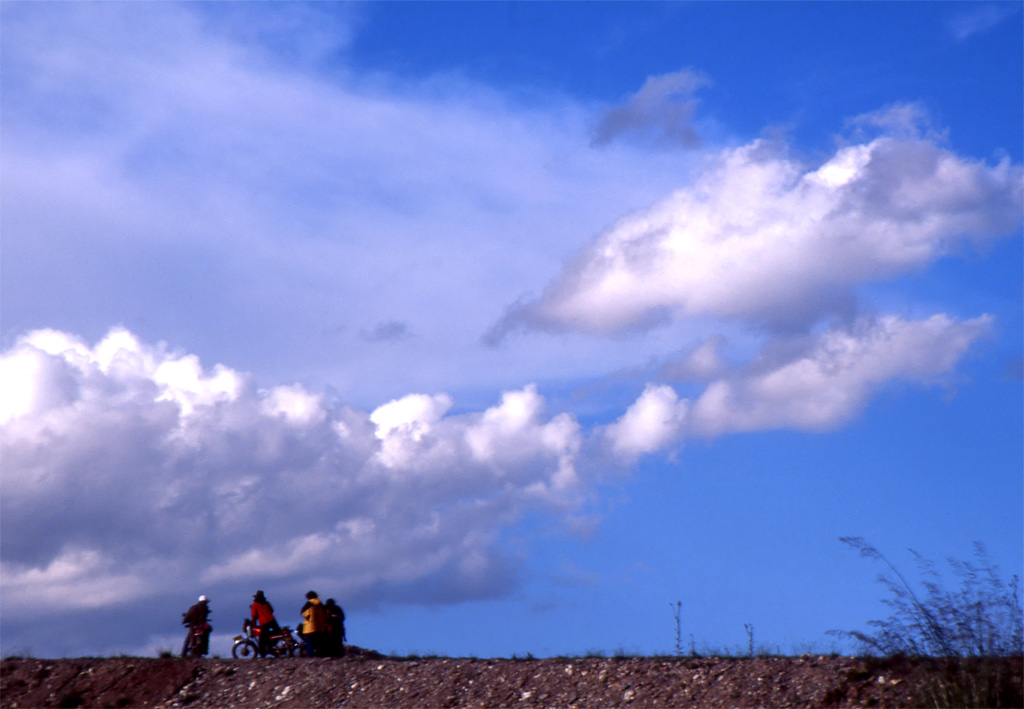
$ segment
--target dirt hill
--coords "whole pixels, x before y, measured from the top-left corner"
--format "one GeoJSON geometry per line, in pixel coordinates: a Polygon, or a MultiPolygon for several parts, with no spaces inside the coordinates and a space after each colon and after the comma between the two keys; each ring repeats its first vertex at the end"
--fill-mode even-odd
{"type": "MultiPolygon", "coordinates": [[[[47,707],[167,707],[212,708],[243,707],[387,707],[392,709],[450,707],[628,707],[632,709],[660,707],[916,707],[926,705],[926,687],[942,673],[936,661],[912,660],[867,660],[847,657],[809,656],[786,658],[700,658],[396,659],[357,649],[342,659],[262,659],[258,660],[153,658],[59,659],[6,658],[0,664],[0,703],[4,708],[47,707]]],[[[1020,659],[1004,661],[1014,686],[1020,687],[1023,679],[1020,659]]]]}

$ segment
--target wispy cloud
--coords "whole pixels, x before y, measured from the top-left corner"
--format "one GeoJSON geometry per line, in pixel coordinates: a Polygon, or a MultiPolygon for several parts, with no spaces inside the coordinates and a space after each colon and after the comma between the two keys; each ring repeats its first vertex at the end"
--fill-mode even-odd
{"type": "Polygon", "coordinates": [[[948,22],[948,27],[953,37],[958,41],[962,41],[974,36],[988,31],[1019,12],[1020,8],[1019,4],[1011,3],[979,3],[969,10],[958,12],[951,17],[948,22]]]}
{"type": "Polygon", "coordinates": [[[698,101],[695,95],[697,90],[709,84],[710,80],[704,74],[691,69],[648,78],[641,89],[631,96],[622,104],[609,109],[595,129],[592,144],[596,146],[604,145],[622,136],[628,136],[650,141],[663,146],[670,145],[693,147],[700,145],[701,140],[694,125],[694,115],[698,101]]]}
{"type": "MultiPolygon", "coordinates": [[[[327,374],[342,391],[368,400],[382,390],[398,396],[404,387],[445,388],[452,385],[447,366],[536,272],[550,272],[574,242],[636,205],[648,203],[678,179],[679,160],[645,151],[588,149],[591,115],[585,106],[564,96],[541,96],[527,106],[457,76],[440,75],[413,82],[385,74],[356,74],[347,68],[343,46],[330,57],[331,71],[280,46],[283,36],[267,28],[267,16],[231,7],[165,3],[156,5],[4,6],[4,93],[5,258],[20,265],[3,282],[6,326],[19,331],[68,322],[66,302],[84,303],[71,330],[96,338],[118,322],[154,339],[166,338],[233,355],[253,368],[275,369],[301,352],[308,369],[327,374]],[[425,345],[419,353],[375,346],[381,323],[401,323],[425,345]],[[222,341],[226,319],[248,334],[222,341]],[[323,340],[324,322],[338,335],[327,348],[323,340]],[[345,367],[339,367],[336,347],[346,347],[345,367]],[[53,285],[44,293],[35,286],[46,279],[53,285]],[[161,312],[159,329],[149,314],[161,312]]],[[[476,364],[458,369],[460,386],[475,372],[478,386],[491,386],[496,369],[529,380],[539,358],[526,349],[501,368],[484,354],[476,364]]],[[[317,24],[325,6],[273,6],[274,22],[317,24]]]]}
{"type": "Polygon", "coordinates": [[[403,322],[395,321],[387,321],[379,324],[375,327],[369,330],[364,330],[360,332],[360,337],[367,342],[391,342],[404,339],[412,335],[407,324],[403,322]]]}

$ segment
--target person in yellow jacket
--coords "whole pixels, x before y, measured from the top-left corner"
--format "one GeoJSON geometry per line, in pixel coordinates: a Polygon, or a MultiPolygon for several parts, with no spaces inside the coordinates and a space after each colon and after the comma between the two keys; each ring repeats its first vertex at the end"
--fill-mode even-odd
{"type": "Polygon", "coordinates": [[[311,590],[306,594],[307,602],[302,606],[301,613],[304,620],[303,635],[309,646],[309,656],[314,657],[322,657],[327,655],[328,625],[327,613],[316,592],[311,590]]]}

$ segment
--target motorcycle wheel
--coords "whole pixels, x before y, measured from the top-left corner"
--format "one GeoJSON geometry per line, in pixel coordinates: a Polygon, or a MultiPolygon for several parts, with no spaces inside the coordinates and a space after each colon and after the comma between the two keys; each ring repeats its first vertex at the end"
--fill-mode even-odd
{"type": "Polygon", "coordinates": [[[258,649],[254,642],[250,640],[235,642],[232,650],[232,656],[237,659],[246,659],[256,657],[258,649]]]}
{"type": "Polygon", "coordinates": [[[293,644],[283,639],[282,639],[275,642],[271,651],[275,657],[290,657],[294,656],[294,649],[293,644]]]}

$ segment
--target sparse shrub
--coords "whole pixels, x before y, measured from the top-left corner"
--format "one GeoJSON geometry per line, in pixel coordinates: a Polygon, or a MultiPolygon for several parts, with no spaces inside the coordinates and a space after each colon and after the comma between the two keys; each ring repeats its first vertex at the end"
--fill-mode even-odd
{"type": "Polygon", "coordinates": [[[928,690],[927,700],[935,707],[987,707],[1024,706],[1021,684],[1021,669],[1024,664],[1024,610],[1021,605],[1020,580],[1015,576],[1005,583],[979,543],[975,544],[974,561],[948,560],[952,573],[960,582],[959,590],[947,590],[934,563],[911,550],[922,578],[920,595],[906,578],[878,549],[858,537],[841,537],[839,541],[859,551],[860,555],[882,563],[888,568],[878,578],[890,595],[882,601],[893,611],[889,619],[869,621],[870,631],[830,631],[835,635],[856,640],[864,653],[889,657],[935,657],[944,660],[941,675],[928,690]]]}
{"type": "Polygon", "coordinates": [[[32,651],[31,648],[25,647],[21,648],[15,649],[6,655],[3,655],[4,659],[19,659],[24,660],[33,659],[32,651]]]}
{"type": "MultiPolygon", "coordinates": [[[[669,604],[672,611],[675,623],[675,653],[677,657],[683,656],[681,617],[681,601],[678,601],[674,604],[669,604]]],[[[691,636],[691,646],[692,644],[692,634],[691,636]]]]}

